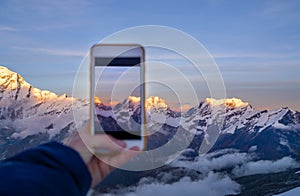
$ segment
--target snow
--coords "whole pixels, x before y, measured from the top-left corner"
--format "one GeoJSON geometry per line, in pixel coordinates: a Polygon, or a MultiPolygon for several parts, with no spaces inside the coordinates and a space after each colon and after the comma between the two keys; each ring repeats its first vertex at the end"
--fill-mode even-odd
{"type": "Polygon", "coordinates": [[[249,120],[247,119],[249,119],[253,116],[257,115],[257,114],[261,112],[255,110],[249,106],[248,106],[245,112],[240,118],[240,122],[238,126],[236,127],[239,129],[245,126],[245,125],[249,120]]]}
{"type": "Polygon", "coordinates": [[[253,152],[257,150],[257,145],[253,146],[251,146],[248,151],[249,152],[253,152]]]}
{"type": "Polygon", "coordinates": [[[287,140],[283,138],[280,138],[280,139],[279,143],[284,146],[287,146],[290,151],[291,151],[292,148],[290,146],[287,140]]]}
{"type": "Polygon", "coordinates": [[[278,129],[286,129],[290,128],[290,127],[280,123],[278,121],[276,122],[271,126],[278,129]]]}
{"type": "Polygon", "coordinates": [[[248,103],[246,102],[244,102],[240,99],[235,98],[227,99],[219,99],[219,100],[211,98],[206,98],[206,102],[215,107],[215,106],[219,106],[222,105],[226,107],[235,108],[239,108],[248,106],[248,103]]]}
{"type": "MultiPolygon", "coordinates": [[[[57,96],[56,94],[46,90],[41,90],[33,87],[24,80],[20,75],[0,66],[0,85],[5,88],[3,92],[0,92],[0,96],[2,97],[0,104],[1,112],[0,114],[5,118],[1,120],[1,125],[10,124],[15,131],[11,136],[14,138],[25,138],[28,136],[47,132],[51,138],[60,132],[64,128],[70,124],[74,123],[73,107],[82,113],[87,113],[88,106],[85,101],[79,100],[80,99],[69,98],[65,95],[57,96]],[[47,127],[52,124],[52,128],[47,128],[47,127]]],[[[88,119],[88,115],[81,115],[80,120],[81,121],[88,119]]]]}
{"type": "Polygon", "coordinates": [[[147,110],[150,110],[152,108],[166,108],[168,107],[165,100],[164,100],[157,96],[151,96],[144,102],[146,102],[145,105],[147,110]]]}
{"type": "Polygon", "coordinates": [[[180,117],[176,118],[168,117],[165,122],[166,124],[174,127],[178,127],[181,123],[183,120],[184,119],[180,117]]]}
{"type": "Polygon", "coordinates": [[[114,116],[112,115],[114,115],[112,110],[102,110],[98,108],[96,108],[96,114],[100,115],[104,117],[114,116]]]}
{"type": "Polygon", "coordinates": [[[264,130],[266,128],[270,126],[275,124],[280,119],[288,112],[288,109],[281,109],[279,110],[271,111],[268,113],[264,113],[262,118],[259,119],[261,120],[257,122],[256,125],[261,127],[258,132],[260,132],[264,130]]]}
{"type": "Polygon", "coordinates": [[[224,130],[223,133],[225,133],[234,134],[236,129],[236,127],[232,126],[230,126],[230,127],[224,130]]]}
{"type": "Polygon", "coordinates": [[[298,188],[295,188],[286,192],[278,194],[279,195],[273,195],[276,196],[299,196],[300,194],[300,187],[296,187],[298,188]]]}
{"type": "MultiPolygon", "coordinates": [[[[16,131],[12,136],[14,138],[20,138],[22,139],[28,136],[33,135],[39,133],[43,133],[47,132],[51,138],[60,132],[64,128],[75,121],[74,120],[72,109],[72,103],[71,99],[67,98],[63,99],[61,98],[54,100],[49,100],[46,102],[40,102],[40,104],[36,110],[31,106],[37,103],[30,102],[22,105],[24,113],[22,118],[18,118],[14,120],[13,124],[16,131]],[[53,124],[53,128],[49,129],[45,128],[51,124],[53,124]]],[[[77,104],[81,105],[81,110],[83,113],[86,108],[84,102],[78,102],[77,104]]],[[[83,115],[81,121],[87,120],[89,116],[83,115]]]]}
{"type": "MultiPolygon", "coordinates": [[[[0,115],[9,118],[13,121],[13,128],[17,131],[12,136],[23,138],[41,132],[47,131],[52,138],[62,129],[73,122],[79,123],[88,120],[88,102],[73,98],[69,98],[65,95],[59,96],[47,90],[41,90],[33,87],[24,80],[20,75],[0,66],[0,85],[9,86],[4,91],[0,93],[1,100],[0,105],[0,115]],[[48,129],[45,128],[52,123],[54,128],[48,129]]],[[[209,136],[206,131],[208,126],[217,123],[222,129],[222,133],[234,134],[236,130],[250,125],[249,131],[253,131],[256,126],[260,127],[259,133],[269,126],[281,129],[288,128],[288,127],[278,122],[289,110],[286,108],[267,112],[263,112],[253,109],[248,103],[236,98],[215,100],[217,99],[207,98],[200,108],[198,106],[194,107],[192,113],[182,113],[181,117],[171,117],[168,113],[169,108],[167,106],[166,101],[157,96],[153,96],[147,99],[148,109],[148,114],[151,118],[148,126],[152,127],[158,124],[166,124],[175,127],[181,126],[186,130],[196,134],[204,134],[205,139],[209,136]],[[199,121],[204,122],[199,125],[199,121]]],[[[96,113],[104,117],[111,116],[124,122],[128,122],[133,114],[139,107],[140,97],[130,97],[124,101],[119,109],[113,110],[107,110],[96,107],[96,113]]],[[[280,144],[288,146],[287,142],[281,139],[280,144]]],[[[2,124],[8,124],[3,119],[2,124]]]]}
{"type": "MultiPolygon", "coordinates": [[[[199,132],[206,134],[207,127],[212,124],[217,123],[222,129],[222,133],[234,134],[237,129],[241,129],[246,126],[251,126],[247,129],[252,133],[255,127],[259,127],[259,133],[269,126],[280,127],[285,126],[277,122],[288,112],[288,109],[283,109],[271,111],[270,112],[264,111],[263,112],[256,110],[246,103],[239,99],[234,98],[230,99],[224,99],[218,100],[207,98],[200,108],[198,106],[194,107],[192,113],[182,113],[181,117],[173,118],[167,114],[167,107],[164,100],[158,97],[153,96],[148,99],[149,105],[152,105],[147,110],[150,121],[148,121],[150,128],[155,124],[166,124],[175,127],[181,126],[186,130],[196,134],[199,132]],[[204,123],[198,125],[200,119],[204,123]]],[[[119,115],[122,112],[128,113],[128,116],[131,116],[138,105],[131,98],[124,102],[123,105],[119,111],[114,114],[116,118],[121,118],[125,121],[130,119],[129,118],[119,115]],[[132,108],[132,111],[127,109],[132,108]]],[[[105,117],[113,116],[111,111],[103,111],[97,111],[97,113],[105,117]]]]}
{"type": "Polygon", "coordinates": [[[153,113],[151,115],[151,122],[154,123],[164,124],[166,121],[166,116],[165,114],[153,113]]]}

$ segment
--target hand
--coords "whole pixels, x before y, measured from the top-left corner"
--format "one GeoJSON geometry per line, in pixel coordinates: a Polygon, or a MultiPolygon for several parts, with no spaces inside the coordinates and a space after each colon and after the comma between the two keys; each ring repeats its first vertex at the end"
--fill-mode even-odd
{"type": "Polygon", "coordinates": [[[128,161],[139,153],[139,147],[133,147],[129,149],[125,149],[127,144],[124,141],[118,140],[110,136],[102,134],[94,135],[89,134],[87,126],[86,126],[79,132],[81,133],[76,132],[69,137],[64,144],[76,150],[80,154],[87,166],[89,170],[92,177],[92,187],[96,186],[99,183],[113,170],[118,166],[120,166],[128,161]],[[100,150],[102,149],[107,150],[113,153],[102,154],[98,154],[95,157],[95,150],[100,150]]]}

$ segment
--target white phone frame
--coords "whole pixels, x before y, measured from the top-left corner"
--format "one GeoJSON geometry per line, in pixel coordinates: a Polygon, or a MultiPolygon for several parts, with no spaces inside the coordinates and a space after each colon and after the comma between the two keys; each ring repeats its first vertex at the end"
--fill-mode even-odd
{"type": "Polygon", "coordinates": [[[141,128],[141,139],[137,140],[137,139],[124,140],[128,149],[134,146],[138,146],[140,150],[145,150],[146,146],[146,130],[145,126],[146,122],[145,109],[145,105],[141,103],[145,103],[145,68],[144,64],[145,60],[145,51],[143,46],[136,44],[96,44],[91,47],[90,52],[90,96],[89,119],[89,129],[91,134],[94,135],[95,133],[95,126],[94,122],[95,118],[95,106],[94,102],[95,86],[95,57],[107,57],[111,58],[120,57],[140,57],[141,60],[140,65],[140,79],[142,86],[142,92],[140,92],[141,114],[141,119],[142,123],[141,128]]]}

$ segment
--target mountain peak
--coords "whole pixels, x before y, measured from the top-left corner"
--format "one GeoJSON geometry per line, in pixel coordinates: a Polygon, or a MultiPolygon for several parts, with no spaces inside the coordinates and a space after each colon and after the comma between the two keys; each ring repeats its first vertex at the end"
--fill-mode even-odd
{"type": "Polygon", "coordinates": [[[241,100],[242,99],[235,98],[231,98],[219,99],[219,100],[211,98],[206,98],[205,102],[213,106],[224,106],[228,108],[238,108],[245,107],[249,105],[248,103],[241,100]]]}
{"type": "Polygon", "coordinates": [[[136,103],[140,103],[140,97],[130,96],[127,98],[132,102],[136,103]]]}
{"type": "Polygon", "coordinates": [[[1,90],[0,97],[1,99],[5,97],[9,100],[13,99],[16,100],[20,100],[24,98],[28,98],[33,97],[36,99],[41,100],[57,98],[58,96],[54,93],[51,92],[47,90],[41,90],[33,87],[28,83],[27,83],[21,75],[15,72],[14,72],[3,66],[0,66],[0,87],[2,91],[1,90]]]}
{"type": "Polygon", "coordinates": [[[21,84],[24,85],[30,86],[24,79],[22,76],[14,72],[3,66],[0,66],[0,86],[4,86],[12,90],[17,89],[21,84]]]}
{"type": "Polygon", "coordinates": [[[96,96],[94,96],[94,103],[97,105],[101,104],[102,102],[100,98],[96,96]]]}
{"type": "Polygon", "coordinates": [[[153,107],[158,108],[168,108],[168,107],[165,100],[164,100],[157,96],[150,96],[150,97],[146,99],[145,106],[147,110],[149,110],[153,107]]]}

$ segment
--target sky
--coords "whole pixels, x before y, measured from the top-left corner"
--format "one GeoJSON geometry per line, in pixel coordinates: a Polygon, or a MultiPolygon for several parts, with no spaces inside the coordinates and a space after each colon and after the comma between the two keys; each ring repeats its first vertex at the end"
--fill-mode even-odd
{"type": "Polygon", "coordinates": [[[140,97],[140,92],[139,87],[141,83],[140,80],[140,67],[138,66],[129,67],[129,66],[124,67],[116,66],[110,66],[106,67],[96,66],[95,69],[96,80],[95,85],[95,96],[99,97],[105,105],[114,105],[114,103],[119,103],[124,101],[127,97],[131,96],[140,97]],[[98,78],[97,75],[101,75],[98,78]]]}
{"type": "MultiPolygon", "coordinates": [[[[162,25],[176,28],[189,34],[202,43],[212,56],[220,69],[226,88],[227,97],[238,97],[248,102],[256,108],[261,109],[274,109],[287,106],[296,110],[300,110],[300,20],[300,2],[296,0],[253,0],[249,1],[239,0],[222,0],[160,1],[156,0],[148,1],[128,0],[130,1],[104,0],[100,1],[94,0],[68,0],[64,1],[56,0],[48,1],[30,0],[26,1],[16,0],[2,0],[0,4],[0,64],[22,75],[29,83],[38,88],[50,90],[58,94],[66,93],[72,96],[72,88],[75,75],[81,62],[91,46],[107,36],[123,29],[140,25],[162,25]]],[[[150,52],[147,57],[152,58],[150,52]]],[[[203,92],[203,98],[207,95],[203,92]]]]}

